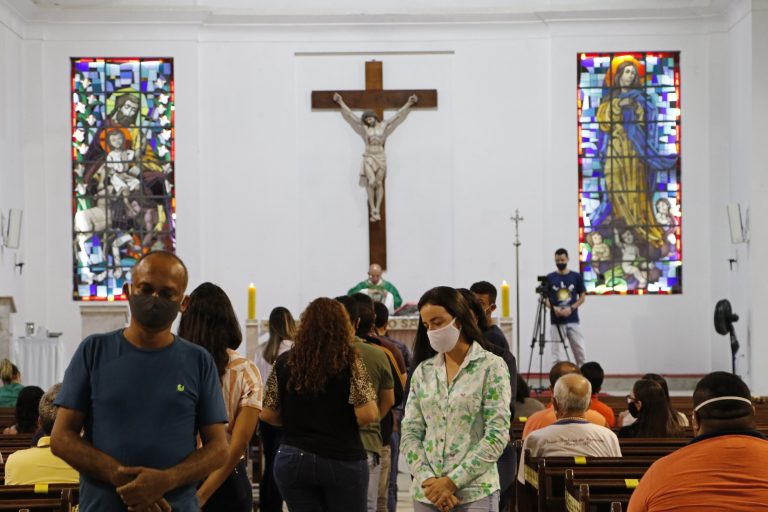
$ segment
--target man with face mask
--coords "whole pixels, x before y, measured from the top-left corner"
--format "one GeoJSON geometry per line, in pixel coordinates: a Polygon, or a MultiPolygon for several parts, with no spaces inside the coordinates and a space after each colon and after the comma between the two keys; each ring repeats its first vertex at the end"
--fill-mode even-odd
{"type": "Polygon", "coordinates": [[[550,335],[553,360],[559,362],[561,341],[569,343],[577,366],[583,365],[586,359],[584,344],[584,337],[579,326],[579,317],[577,309],[583,304],[586,296],[586,290],[581,276],[578,272],[569,271],[567,267],[569,259],[567,249],[559,248],[555,253],[555,262],[558,269],[548,275],[548,304],[551,308],[551,326],[550,335]]]}
{"type": "Polygon", "coordinates": [[[134,267],[132,285],[123,287],[131,309],[131,322],[127,328],[109,333],[90,336],[81,343],[66,370],[62,389],[55,402],[59,407],[51,441],[51,450],[81,473],[80,508],[81,512],[114,510],[191,511],[199,510],[194,484],[224,463],[227,451],[225,424],[227,418],[216,367],[208,351],[171,334],[171,326],[179,311],[186,308],[187,269],[173,253],[155,252],[143,257],[134,267]],[[198,432],[203,440],[203,447],[196,450],[198,432]]]}
{"type": "Polygon", "coordinates": [[[768,439],[756,430],[755,413],[749,388],[738,376],[725,372],[713,372],[701,379],[694,390],[692,423],[695,437],[688,445],[656,461],[647,471],[631,496],[628,512],[695,511],[712,511],[747,512],[765,510],[768,503],[768,439]]]}

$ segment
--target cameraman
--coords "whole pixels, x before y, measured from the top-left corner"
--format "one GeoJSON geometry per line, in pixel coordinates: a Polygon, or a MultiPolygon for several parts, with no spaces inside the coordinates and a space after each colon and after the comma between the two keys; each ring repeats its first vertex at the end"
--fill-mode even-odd
{"type": "Polygon", "coordinates": [[[567,267],[569,259],[567,249],[560,248],[555,251],[555,262],[558,270],[547,275],[547,304],[551,309],[551,326],[552,354],[555,362],[560,360],[560,341],[567,339],[574,356],[576,365],[580,367],[585,361],[584,338],[579,325],[578,308],[585,302],[586,290],[581,276],[578,272],[569,271],[567,267]]]}

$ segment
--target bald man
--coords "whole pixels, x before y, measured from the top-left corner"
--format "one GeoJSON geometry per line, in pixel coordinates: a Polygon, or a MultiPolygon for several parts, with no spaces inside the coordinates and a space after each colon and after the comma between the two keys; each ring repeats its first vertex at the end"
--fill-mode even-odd
{"type": "Polygon", "coordinates": [[[368,279],[362,281],[348,291],[347,295],[351,295],[355,293],[363,293],[370,296],[376,302],[380,302],[386,305],[390,313],[394,313],[395,310],[401,306],[402,300],[396,287],[391,283],[382,279],[383,269],[379,264],[374,263],[370,265],[368,272],[368,279]]]}
{"type": "Polygon", "coordinates": [[[186,308],[187,269],[178,257],[169,252],[153,252],[143,257],[133,268],[131,285],[123,287],[129,301],[131,320],[129,327],[108,333],[89,336],[78,347],[66,371],[62,388],[54,403],[59,406],[51,438],[51,451],[80,472],[80,512],[133,510],[166,511],[199,511],[194,485],[224,463],[227,452],[225,425],[227,417],[215,364],[207,351],[172,334],[171,326],[179,311],[186,308]],[[204,442],[202,448],[196,450],[198,433],[204,442]]]}
{"type": "Polygon", "coordinates": [[[585,417],[591,401],[591,386],[588,380],[579,374],[572,373],[560,377],[555,384],[552,401],[557,421],[552,425],[530,433],[524,442],[517,479],[524,484],[525,450],[530,449],[533,457],[569,456],[622,457],[617,436],[610,429],[590,423],[585,417]]]}

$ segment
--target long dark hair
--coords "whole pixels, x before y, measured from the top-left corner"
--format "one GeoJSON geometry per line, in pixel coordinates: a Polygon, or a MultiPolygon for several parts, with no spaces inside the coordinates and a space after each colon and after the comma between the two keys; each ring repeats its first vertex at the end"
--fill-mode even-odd
{"type": "Polygon", "coordinates": [[[282,341],[287,340],[293,341],[296,336],[296,324],[294,319],[290,312],[287,308],[279,306],[274,308],[270,314],[269,319],[269,338],[263,350],[263,357],[269,364],[273,364],[279,354],[279,349],[282,341]]]}
{"type": "Polygon", "coordinates": [[[34,386],[25,386],[19,393],[16,404],[16,429],[18,433],[31,433],[35,431],[37,427],[37,421],[39,414],[39,403],[44,393],[40,387],[34,386]]]}
{"type": "Polygon", "coordinates": [[[685,425],[679,414],[677,412],[672,406],[667,382],[664,377],[658,374],[652,373],[647,373],[641,377],[641,379],[653,381],[660,385],[664,393],[666,400],[668,406],[671,412],[673,417],[677,423],[681,426],[685,425]]]}
{"type": "Polygon", "coordinates": [[[323,391],[329,378],[351,367],[356,357],[359,357],[351,344],[354,339],[354,333],[346,310],[340,302],[327,298],[318,298],[311,302],[300,317],[300,324],[294,346],[288,353],[288,364],[290,372],[287,387],[298,394],[309,395],[316,395],[323,391]]]}
{"type": "Polygon", "coordinates": [[[179,336],[205,348],[213,357],[220,378],[224,375],[229,359],[227,349],[235,349],[239,347],[242,341],[242,335],[238,320],[231,303],[225,292],[218,286],[209,282],[205,282],[197,287],[190,295],[187,307],[181,318],[178,332],[179,336]]]}
{"type": "MultiPolygon", "coordinates": [[[[419,311],[427,304],[443,307],[450,315],[454,316],[461,326],[463,337],[468,343],[477,342],[486,350],[488,346],[482,333],[477,325],[466,300],[456,289],[445,286],[437,286],[423,294],[418,303],[419,311]]],[[[423,319],[419,318],[414,345],[414,353],[413,364],[414,368],[423,361],[432,357],[438,353],[430,345],[423,319]]]]}
{"type": "Polygon", "coordinates": [[[674,413],[669,406],[662,387],[657,383],[648,379],[640,379],[633,385],[633,392],[636,401],[641,401],[641,408],[638,415],[636,431],[637,437],[673,437],[681,435],[681,430],[674,413]]]}

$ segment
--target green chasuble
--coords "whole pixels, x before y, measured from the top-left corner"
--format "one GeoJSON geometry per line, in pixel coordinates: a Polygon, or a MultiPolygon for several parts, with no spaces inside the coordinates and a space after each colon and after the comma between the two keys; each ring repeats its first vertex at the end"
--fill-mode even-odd
{"type": "Polygon", "coordinates": [[[402,304],[402,300],[398,291],[394,285],[387,281],[381,279],[378,284],[374,285],[368,280],[362,281],[348,291],[348,295],[354,294],[363,290],[368,289],[368,293],[374,301],[384,302],[384,291],[391,293],[394,301],[394,309],[399,308],[402,304]],[[379,290],[379,294],[375,293],[379,290]]]}

